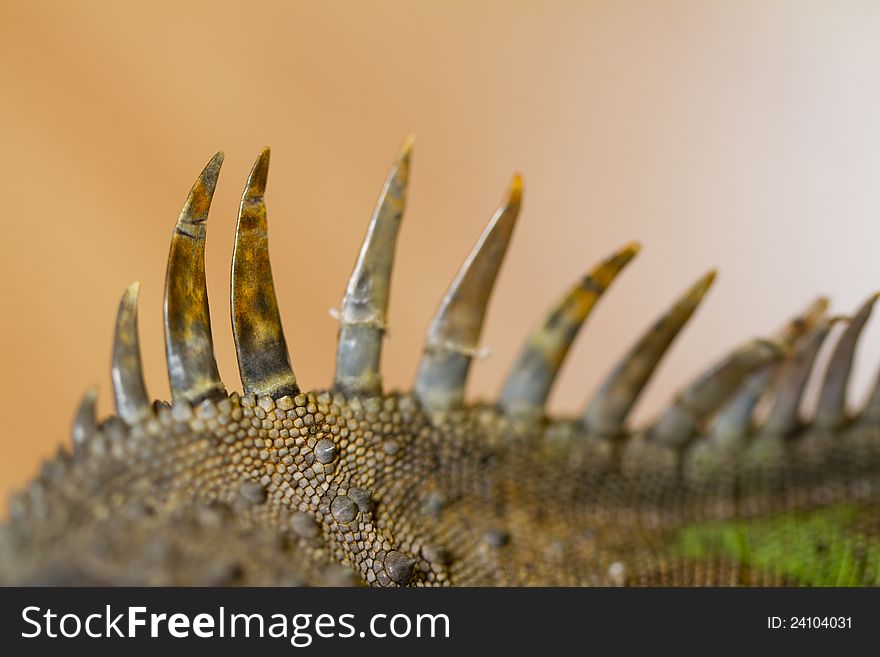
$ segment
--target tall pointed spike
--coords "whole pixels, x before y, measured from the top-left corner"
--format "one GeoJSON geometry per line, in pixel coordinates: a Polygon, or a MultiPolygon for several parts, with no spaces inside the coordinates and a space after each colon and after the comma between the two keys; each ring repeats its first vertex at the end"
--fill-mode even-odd
{"type": "Polygon", "coordinates": [[[641,392],[676,337],[689,320],[716,278],[714,269],[706,274],[684,293],[670,310],[658,319],[633,347],[608,377],[588,405],[581,421],[587,430],[602,435],[613,436],[622,433],[625,421],[641,392]]]}
{"type": "Polygon", "coordinates": [[[777,380],[773,383],[773,390],[776,394],[766,420],[761,428],[762,433],[786,437],[801,426],[800,408],[804,392],[819,352],[826,339],[833,322],[841,318],[830,318],[813,328],[793,355],[782,364],[777,380]]]}
{"type": "Polygon", "coordinates": [[[214,354],[204,267],[204,248],[208,214],[224,154],[220,151],[210,160],[190,191],[179,217],[172,238],[166,275],[164,312],[166,351],[173,401],[185,400],[194,403],[210,398],[218,398],[225,395],[225,389],[220,379],[214,354]]]}
{"type": "Polygon", "coordinates": [[[455,408],[463,403],[465,382],[472,358],[477,348],[489,298],[509,244],[521,205],[522,178],[515,174],[510,184],[505,198],[455,277],[432,320],[414,388],[415,393],[424,407],[431,411],[455,408]]]}
{"type": "Polygon", "coordinates": [[[279,312],[271,269],[268,246],[266,205],[264,199],[271,151],[267,146],[262,151],[252,168],[241,199],[237,224],[231,274],[231,311],[234,340],[242,383],[245,392],[276,397],[299,394],[299,389],[290,361],[279,312]]]}
{"type": "Polygon", "coordinates": [[[98,392],[97,386],[91,386],[84,394],[82,398],[75,414],[72,426],[72,438],[75,449],[79,448],[89,436],[93,435],[97,430],[96,405],[97,392],[98,392]]]}
{"type": "Polygon", "coordinates": [[[117,316],[112,357],[111,377],[116,408],[118,416],[129,424],[134,424],[150,414],[151,405],[144,381],[137,323],[137,307],[140,283],[135,282],[124,293],[120,302],[117,316]]]}
{"type": "Polygon", "coordinates": [[[503,387],[499,404],[506,414],[521,417],[540,417],[548,395],[560,368],[573,342],[585,320],[598,300],[620,272],[640,250],[640,244],[631,242],[596,267],[579,281],[554,307],[543,323],[530,335],[503,387]]]}
{"type": "Polygon", "coordinates": [[[814,419],[816,426],[827,429],[838,428],[846,419],[846,390],[852,368],[855,351],[860,336],[880,295],[875,292],[860,308],[840,337],[828,365],[821,390],[814,419]]]}
{"type": "Polygon", "coordinates": [[[339,313],[340,323],[334,389],[348,394],[372,396],[381,394],[382,387],[380,369],[381,346],[386,327],[390,282],[398,233],[405,206],[412,148],[414,137],[410,134],[404,142],[399,154],[387,178],[374,211],[354,269],[349,279],[339,313]]]}
{"type": "MultiPolygon", "coordinates": [[[[732,446],[739,443],[751,432],[755,408],[771,387],[775,385],[782,370],[788,366],[793,358],[780,363],[773,363],[749,376],[739,390],[719,410],[712,424],[708,439],[718,446],[723,445],[732,446]]],[[[829,301],[821,296],[809,306],[804,313],[795,317],[778,332],[777,339],[780,343],[791,349],[807,335],[829,321],[825,315],[829,301]]]]}
{"type": "Polygon", "coordinates": [[[734,351],[698,378],[683,391],[648,432],[654,441],[673,447],[684,447],[695,434],[699,427],[737,388],[749,374],[785,356],[789,348],[779,343],[761,339],[750,341],[734,351]]]}

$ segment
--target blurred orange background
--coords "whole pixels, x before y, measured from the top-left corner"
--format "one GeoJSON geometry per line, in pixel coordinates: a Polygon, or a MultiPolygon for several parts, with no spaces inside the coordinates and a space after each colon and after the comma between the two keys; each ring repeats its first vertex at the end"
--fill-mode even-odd
{"type": "MultiPolygon", "coordinates": [[[[0,240],[2,433],[0,437],[0,498],[24,484],[60,443],[68,443],[69,418],[87,385],[100,383],[100,412],[110,414],[109,357],[116,304],[128,283],[141,280],[141,339],[151,394],[167,399],[161,309],[167,242],[184,197],[203,164],[221,147],[227,156],[211,215],[207,261],[218,363],[229,388],[239,389],[226,302],[235,213],[246,174],[264,144],[273,148],[268,200],[275,281],[297,376],[306,387],[325,387],[332,377],[336,324],[326,310],[337,305],[388,167],[407,131],[417,134],[409,199],[395,269],[383,374],[388,387],[408,387],[413,377],[426,324],[447,285],[497,203],[512,172],[523,171],[526,183],[524,213],[494,296],[483,339],[493,355],[472,368],[471,396],[493,396],[526,333],[558,295],[588,267],[631,239],[642,240],[643,251],[598,306],[572,353],[551,402],[555,412],[575,412],[628,345],[685,287],[712,266],[721,269],[716,287],[655,378],[635,417],[649,419],[686,380],[739,341],[771,332],[819,293],[832,295],[834,312],[849,312],[880,284],[880,194],[880,5],[874,2],[751,1],[585,2],[128,2],[4,0],[0,4],[0,188],[4,239],[0,240]]],[[[853,389],[860,401],[873,383],[880,355],[876,321],[862,343],[853,389]]]]}

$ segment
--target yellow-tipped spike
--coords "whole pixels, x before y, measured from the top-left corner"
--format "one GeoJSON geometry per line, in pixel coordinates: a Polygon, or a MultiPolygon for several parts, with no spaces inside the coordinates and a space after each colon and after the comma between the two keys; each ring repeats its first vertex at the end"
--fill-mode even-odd
{"type": "Polygon", "coordinates": [[[713,270],[707,273],[682,295],[668,312],[657,320],[632,348],[601,386],[586,408],[582,421],[587,430],[601,435],[614,436],[623,432],[626,419],[644,387],[676,337],[691,317],[714,281],[717,273],[713,270]]]}
{"type": "Polygon", "coordinates": [[[597,301],[619,273],[640,250],[640,245],[633,241],[605,260],[579,281],[554,307],[545,320],[529,337],[503,387],[499,403],[505,413],[519,417],[539,417],[556,376],[578,332],[597,301]]]}
{"type": "Polygon", "coordinates": [[[489,298],[508,247],[521,205],[523,181],[519,175],[514,175],[503,201],[457,274],[434,316],[429,328],[425,347],[414,388],[416,395],[424,407],[433,411],[453,408],[463,403],[465,383],[472,358],[477,348],[489,298]]]}

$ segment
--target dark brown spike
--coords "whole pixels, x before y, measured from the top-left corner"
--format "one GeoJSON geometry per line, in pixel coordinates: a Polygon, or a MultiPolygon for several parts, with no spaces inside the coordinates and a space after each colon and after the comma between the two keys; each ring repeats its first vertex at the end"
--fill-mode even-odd
{"type": "Polygon", "coordinates": [[[588,431],[601,435],[612,436],[622,433],[626,419],[648,381],[676,337],[692,316],[716,277],[716,271],[710,271],[688,289],[669,311],[658,319],[650,329],[645,333],[608,377],[588,405],[582,419],[582,423],[588,431]]]}
{"type": "Polygon", "coordinates": [[[336,369],[333,386],[335,390],[351,395],[375,396],[381,394],[382,388],[380,368],[381,348],[387,322],[390,282],[398,233],[405,207],[411,156],[414,136],[410,135],[405,141],[384,185],[372,217],[354,269],[349,279],[339,312],[340,329],[338,339],[336,369]]]}
{"type": "Polygon", "coordinates": [[[548,395],[563,362],[576,336],[595,304],[619,273],[639,251],[640,245],[633,241],[608,258],[580,280],[554,307],[546,319],[529,337],[502,389],[499,405],[506,414],[521,417],[540,417],[548,395]]]}
{"type": "Polygon", "coordinates": [[[134,424],[151,414],[151,404],[144,381],[137,323],[137,308],[139,289],[139,283],[135,282],[125,292],[120,302],[117,316],[113,348],[111,374],[115,404],[118,416],[129,424],[134,424]]]}
{"type": "Polygon", "coordinates": [[[753,340],[738,348],[698,378],[681,393],[669,408],[649,430],[650,439],[662,444],[680,448],[688,443],[700,427],[741,384],[748,375],[785,356],[789,349],[785,345],[767,340],[753,340]]]}
{"type": "Polygon", "coordinates": [[[242,384],[245,392],[257,395],[269,395],[276,398],[288,395],[294,396],[300,392],[291,363],[278,308],[271,268],[268,245],[266,204],[264,199],[271,151],[266,146],[254,164],[241,199],[236,231],[231,278],[231,313],[234,339],[242,384]]]}
{"type": "Polygon", "coordinates": [[[511,238],[521,205],[522,181],[520,175],[514,175],[505,198],[459,271],[436,312],[429,328],[424,351],[414,388],[415,393],[423,406],[430,411],[450,409],[460,406],[463,401],[465,384],[471,361],[476,351],[489,299],[511,238]]]}
{"type": "Polygon", "coordinates": [[[879,294],[874,294],[862,305],[840,337],[827,367],[816,410],[814,422],[817,427],[828,429],[836,429],[846,420],[846,390],[853,364],[854,356],[858,341],[876,303],[879,294]]]}
{"type": "Polygon", "coordinates": [[[166,351],[172,395],[175,402],[184,401],[195,403],[206,399],[223,397],[226,393],[218,371],[214,353],[205,276],[204,249],[208,214],[224,155],[220,151],[210,160],[191,189],[177,222],[172,238],[166,277],[164,312],[166,351]]]}

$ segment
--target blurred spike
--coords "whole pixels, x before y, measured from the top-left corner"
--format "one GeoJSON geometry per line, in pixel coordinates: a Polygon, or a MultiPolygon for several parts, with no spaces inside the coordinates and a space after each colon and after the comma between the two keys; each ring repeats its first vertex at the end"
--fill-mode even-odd
{"type": "Polygon", "coordinates": [[[794,346],[795,342],[803,336],[809,333],[824,320],[826,315],[829,304],[829,300],[825,297],[819,297],[807,307],[804,313],[796,317],[785,326],[780,332],[778,340],[790,346],[794,346]]]}
{"type": "Polygon", "coordinates": [[[815,426],[826,429],[836,429],[846,420],[846,391],[853,363],[855,351],[860,336],[870,316],[879,294],[874,294],[862,305],[840,337],[827,367],[814,418],[815,426]]]}
{"type": "MultiPolygon", "coordinates": [[[[713,422],[708,438],[716,444],[732,445],[751,431],[754,411],[761,399],[778,379],[782,369],[787,368],[792,359],[780,363],[773,363],[749,376],[741,388],[722,406],[713,422]]],[[[784,326],[777,336],[779,342],[791,349],[807,334],[829,321],[825,316],[828,306],[828,299],[819,298],[809,306],[803,314],[797,316],[784,326]]]]}
{"type": "Polygon", "coordinates": [[[405,206],[412,148],[414,137],[410,134],[404,142],[387,178],[374,211],[354,269],[349,279],[339,313],[340,326],[333,389],[347,394],[371,396],[380,395],[382,391],[380,364],[382,341],[386,327],[390,282],[398,233],[405,206]]]}
{"type": "Polygon", "coordinates": [[[252,167],[241,201],[236,229],[231,278],[231,309],[233,333],[242,384],[245,392],[257,395],[270,395],[276,398],[288,395],[294,396],[300,392],[291,364],[279,313],[269,257],[267,229],[267,213],[264,199],[270,158],[270,149],[265,147],[252,167]]]}
{"type": "Polygon", "coordinates": [[[596,267],[570,290],[564,298],[559,301],[545,320],[529,337],[503,387],[500,397],[500,406],[506,414],[521,417],[540,417],[548,395],[560,368],[576,336],[595,304],[618,274],[639,251],[640,245],[634,242],[624,247],[596,267]]]}
{"type": "Polygon", "coordinates": [[[866,422],[874,424],[880,423],[880,376],[878,376],[875,382],[874,387],[863,410],[861,419],[866,422]]]}
{"type": "Polygon", "coordinates": [[[601,386],[589,404],[582,418],[582,423],[587,430],[600,435],[613,436],[622,433],[626,419],[644,387],[676,337],[691,317],[715,279],[716,271],[710,271],[685,292],[668,312],[657,320],[632,348],[601,386]]]}
{"type": "Polygon", "coordinates": [[[204,248],[208,215],[224,153],[218,152],[205,167],[190,192],[178,219],[172,239],[166,275],[165,300],[164,309],[166,352],[172,395],[175,402],[184,401],[196,403],[205,399],[224,397],[226,389],[220,379],[214,354],[204,267],[204,248]]]}
{"type": "Polygon", "coordinates": [[[804,393],[819,352],[826,339],[833,322],[840,318],[832,318],[812,330],[796,353],[781,366],[778,379],[772,388],[776,395],[766,420],[761,429],[764,434],[786,437],[801,426],[800,408],[804,393]]]}
{"type": "Polygon", "coordinates": [[[503,202],[495,213],[453,281],[432,320],[414,388],[415,394],[425,408],[432,411],[454,408],[463,404],[465,383],[471,360],[476,351],[489,298],[512,235],[521,204],[522,182],[520,175],[514,175],[503,202]]]}
{"type": "Polygon", "coordinates": [[[782,358],[787,352],[787,347],[779,343],[758,339],[747,343],[734,351],[688,386],[648,432],[651,438],[657,442],[672,447],[684,447],[696,433],[702,424],[741,384],[748,375],[765,366],[782,358]]]}
{"type": "Polygon", "coordinates": [[[770,386],[777,372],[778,363],[771,363],[748,377],[740,389],[721,408],[712,424],[708,437],[715,445],[729,445],[748,434],[752,427],[752,420],[755,408],[770,386]]]}
{"type": "Polygon", "coordinates": [[[118,416],[131,425],[136,423],[151,413],[151,405],[144,381],[137,323],[137,309],[139,290],[139,283],[135,282],[126,290],[120,302],[117,316],[113,348],[111,374],[115,404],[118,416]]]}
{"type": "Polygon", "coordinates": [[[74,417],[72,428],[72,438],[74,449],[78,449],[87,439],[97,431],[96,400],[98,391],[97,386],[92,386],[84,393],[74,417]]]}

